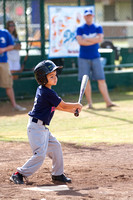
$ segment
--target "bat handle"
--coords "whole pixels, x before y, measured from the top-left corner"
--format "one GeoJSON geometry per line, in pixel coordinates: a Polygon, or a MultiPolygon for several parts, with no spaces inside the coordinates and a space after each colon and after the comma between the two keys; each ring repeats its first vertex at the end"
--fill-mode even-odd
{"type": "Polygon", "coordinates": [[[77,108],[74,114],[77,118],[79,115],[78,109],[77,108]]]}

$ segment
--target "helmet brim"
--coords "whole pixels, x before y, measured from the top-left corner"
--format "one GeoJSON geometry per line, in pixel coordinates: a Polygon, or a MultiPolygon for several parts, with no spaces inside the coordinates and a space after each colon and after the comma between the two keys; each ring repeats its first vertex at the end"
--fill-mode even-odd
{"type": "Polygon", "coordinates": [[[52,70],[51,72],[46,73],[46,75],[58,69],[62,69],[64,67],[62,66],[55,66],[52,70]]]}

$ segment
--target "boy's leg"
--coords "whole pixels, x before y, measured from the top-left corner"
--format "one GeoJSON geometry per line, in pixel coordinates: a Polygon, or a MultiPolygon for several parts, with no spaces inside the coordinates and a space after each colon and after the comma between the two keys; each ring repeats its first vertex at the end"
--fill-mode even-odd
{"type": "Polygon", "coordinates": [[[64,168],[63,157],[61,145],[55,137],[50,133],[49,137],[49,141],[48,145],[47,154],[52,160],[52,175],[58,176],[59,175],[63,174],[64,172],[64,168]]]}
{"type": "Polygon", "coordinates": [[[42,124],[41,126],[33,122],[30,122],[30,125],[27,130],[29,141],[31,147],[33,152],[33,156],[21,167],[18,167],[17,170],[22,175],[27,177],[31,175],[39,169],[43,162],[45,158],[47,150],[49,139],[49,130],[45,127],[42,124]]]}
{"type": "Polygon", "coordinates": [[[65,176],[64,173],[63,155],[62,152],[61,145],[54,136],[50,133],[49,138],[48,150],[47,152],[48,156],[52,159],[52,178],[53,182],[59,181],[60,182],[71,183],[71,179],[65,176]]]}

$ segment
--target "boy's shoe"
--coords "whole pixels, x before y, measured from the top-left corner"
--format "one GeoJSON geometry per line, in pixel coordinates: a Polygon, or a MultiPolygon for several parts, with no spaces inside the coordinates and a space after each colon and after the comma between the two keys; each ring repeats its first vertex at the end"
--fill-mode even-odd
{"type": "Polygon", "coordinates": [[[26,108],[19,105],[16,105],[16,107],[14,107],[14,110],[19,111],[26,111],[27,109],[26,108]]]}
{"type": "Polygon", "coordinates": [[[16,184],[24,184],[23,177],[23,175],[18,172],[15,173],[14,172],[10,178],[10,181],[14,182],[16,184]]]}
{"type": "Polygon", "coordinates": [[[71,183],[71,179],[67,177],[63,174],[62,175],[56,176],[52,175],[52,177],[53,183],[55,181],[66,182],[71,183]]]}

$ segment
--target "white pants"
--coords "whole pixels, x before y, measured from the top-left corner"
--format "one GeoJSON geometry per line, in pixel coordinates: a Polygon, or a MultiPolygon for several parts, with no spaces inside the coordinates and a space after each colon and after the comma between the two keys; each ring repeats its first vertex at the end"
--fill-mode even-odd
{"type": "Polygon", "coordinates": [[[52,159],[52,175],[59,175],[63,174],[64,169],[63,162],[63,157],[62,152],[61,145],[57,140],[49,131],[50,130],[43,125],[42,126],[42,121],[38,120],[38,122],[36,123],[32,122],[32,117],[30,117],[29,120],[27,129],[28,139],[29,137],[29,142],[33,152],[33,156],[21,167],[18,167],[17,170],[18,172],[27,177],[31,175],[38,170],[43,163],[43,162],[45,158],[46,154],[52,159]]]}
{"type": "Polygon", "coordinates": [[[20,60],[8,60],[8,64],[9,64],[10,71],[17,71],[21,70],[20,60]]]}

